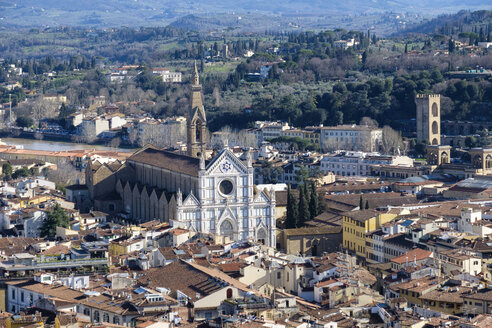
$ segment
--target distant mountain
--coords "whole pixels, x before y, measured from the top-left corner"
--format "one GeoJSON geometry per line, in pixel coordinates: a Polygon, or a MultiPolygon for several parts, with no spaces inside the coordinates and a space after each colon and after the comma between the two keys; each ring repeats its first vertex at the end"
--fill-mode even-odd
{"type": "Polygon", "coordinates": [[[448,35],[453,35],[464,32],[478,32],[481,27],[485,33],[492,29],[492,11],[488,10],[473,11],[475,12],[467,11],[461,11],[455,14],[441,15],[433,19],[409,27],[403,31],[402,31],[397,34],[420,33],[425,34],[432,33],[436,33],[448,35]]]}
{"type": "Polygon", "coordinates": [[[15,26],[58,26],[62,25],[106,27],[111,26],[147,26],[164,25],[188,15],[205,15],[213,13],[234,14],[242,15],[247,14],[295,17],[306,15],[314,16],[325,15],[346,15],[392,11],[397,12],[406,12],[430,15],[455,12],[461,9],[492,9],[492,0],[433,0],[347,0],[343,1],[327,0],[249,0],[244,1],[230,0],[0,0],[0,27],[15,26]]]}

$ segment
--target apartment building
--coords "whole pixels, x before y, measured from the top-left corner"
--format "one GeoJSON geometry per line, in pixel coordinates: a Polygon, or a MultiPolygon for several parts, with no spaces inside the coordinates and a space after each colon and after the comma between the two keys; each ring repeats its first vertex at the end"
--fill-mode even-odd
{"type": "Polygon", "coordinates": [[[373,175],[377,168],[383,165],[395,165],[405,167],[413,167],[413,160],[407,156],[385,156],[378,153],[369,153],[358,151],[343,151],[335,154],[324,155],[320,162],[320,169],[322,173],[332,172],[336,175],[347,176],[369,176],[373,175]]]}
{"type": "Polygon", "coordinates": [[[368,152],[372,152],[377,151],[382,139],[382,129],[374,127],[365,126],[355,125],[344,125],[324,127],[320,127],[320,142],[321,150],[325,152],[342,149],[347,150],[356,150],[368,152]]]}
{"type": "Polygon", "coordinates": [[[381,228],[381,225],[394,219],[398,215],[393,213],[384,213],[369,209],[368,210],[345,212],[343,215],[343,247],[348,250],[354,252],[358,257],[366,258],[366,234],[371,231],[381,228]]]}

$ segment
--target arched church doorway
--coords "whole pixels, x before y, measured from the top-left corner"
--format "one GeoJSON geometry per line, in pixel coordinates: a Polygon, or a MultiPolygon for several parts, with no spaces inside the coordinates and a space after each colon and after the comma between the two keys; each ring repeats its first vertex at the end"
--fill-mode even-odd
{"type": "Polygon", "coordinates": [[[261,228],[257,233],[257,241],[262,244],[264,245],[266,244],[267,236],[265,229],[261,228]]]}
{"type": "Polygon", "coordinates": [[[220,228],[220,235],[225,237],[229,237],[232,241],[233,240],[234,234],[234,228],[232,222],[229,220],[225,220],[221,223],[220,228]]]}

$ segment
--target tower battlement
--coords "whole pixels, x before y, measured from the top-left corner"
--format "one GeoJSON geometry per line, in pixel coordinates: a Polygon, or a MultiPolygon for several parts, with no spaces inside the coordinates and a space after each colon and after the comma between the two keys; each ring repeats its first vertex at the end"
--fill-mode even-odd
{"type": "Polygon", "coordinates": [[[417,94],[416,97],[416,99],[436,99],[440,98],[440,94],[417,94]]]}

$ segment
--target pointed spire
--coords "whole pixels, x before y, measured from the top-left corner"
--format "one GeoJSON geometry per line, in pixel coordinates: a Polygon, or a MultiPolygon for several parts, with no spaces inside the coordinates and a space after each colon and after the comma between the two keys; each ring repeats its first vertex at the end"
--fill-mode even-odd
{"type": "Polygon", "coordinates": [[[178,188],[177,195],[176,193],[177,203],[178,205],[182,205],[182,193],[180,188],[178,188]]]}
{"type": "Polygon", "coordinates": [[[199,77],[197,65],[196,60],[194,62],[194,66],[193,81],[193,85],[198,86],[199,84],[199,77]]]}

